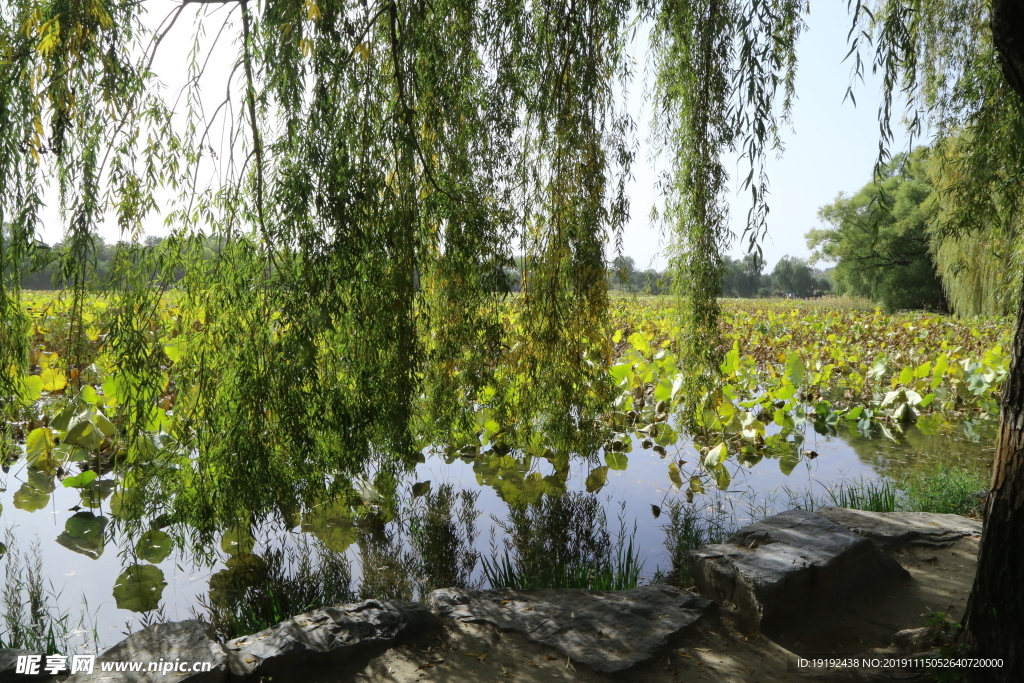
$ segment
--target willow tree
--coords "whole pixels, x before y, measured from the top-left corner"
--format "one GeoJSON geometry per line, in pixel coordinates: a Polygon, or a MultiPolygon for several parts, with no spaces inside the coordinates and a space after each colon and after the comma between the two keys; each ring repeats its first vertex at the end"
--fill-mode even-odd
{"type": "MultiPolygon", "coordinates": [[[[278,517],[290,523],[308,508],[351,493],[357,478],[371,473],[380,491],[438,435],[488,435],[526,448],[587,451],[595,411],[608,399],[605,246],[618,240],[629,209],[624,191],[633,152],[631,121],[615,108],[631,67],[623,52],[629,31],[649,25],[655,72],[655,133],[673,166],[664,186],[674,277],[681,299],[690,410],[712,400],[719,353],[716,297],[727,231],[723,155],[737,150],[749,162],[745,183],[753,198],[746,234],[754,250],[767,222],[765,155],[775,148],[791,102],[803,0],[377,0],[238,0],[199,15],[186,89],[172,102],[161,90],[152,64],[186,5],[181,5],[153,32],[143,22],[144,3],[107,0],[13,0],[0,7],[0,277],[0,393],[10,405],[23,395],[29,348],[16,274],[43,254],[38,239],[42,202],[56,200],[66,232],[58,276],[69,285],[66,360],[82,372],[110,373],[120,437],[121,508],[143,517],[165,512],[207,534],[218,525],[278,517]],[[224,102],[208,106],[194,88],[206,66],[199,35],[238,37],[224,102]],[[128,238],[102,281],[91,268],[99,226],[113,220],[128,238]],[[524,253],[523,294],[507,314],[494,295],[514,252],[524,253]],[[169,191],[161,213],[174,231],[158,251],[141,248],[136,239],[169,191]],[[107,306],[102,341],[88,343],[85,297],[98,290],[107,306]],[[176,314],[167,314],[161,296],[173,287],[176,314]]],[[[880,1],[873,10],[852,4],[851,61],[856,77],[870,52],[888,93],[881,111],[881,165],[887,160],[892,94],[900,89],[940,136],[970,130],[972,154],[957,157],[950,231],[973,229],[979,222],[1011,228],[1020,206],[1024,157],[1022,20],[1019,2],[880,1]]],[[[1024,607],[1020,576],[1024,514],[1024,328],[1018,328],[977,579],[965,626],[975,649],[1005,657],[1004,678],[1021,678],[1024,607]]]]}
{"type": "Polygon", "coordinates": [[[1019,238],[1022,216],[1018,211],[1014,217],[1012,204],[1008,206],[1009,212],[991,224],[992,230],[980,230],[981,225],[962,225],[964,216],[958,203],[956,191],[964,181],[958,170],[966,164],[973,147],[971,139],[955,134],[940,141],[935,151],[940,163],[933,164],[929,174],[932,182],[938,189],[937,215],[929,228],[932,255],[951,309],[959,315],[1010,315],[1014,313],[1021,284],[1021,267],[1024,245],[1019,238]]]}
{"type": "Polygon", "coordinates": [[[627,2],[428,2],[244,1],[200,15],[188,65],[188,85],[173,105],[158,86],[153,57],[188,6],[178,6],[154,32],[146,28],[140,3],[16,0],[0,9],[0,223],[11,225],[3,244],[1,393],[16,397],[27,356],[27,323],[20,304],[17,274],[37,252],[43,198],[57,197],[67,232],[59,268],[70,298],[68,363],[82,368],[102,356],[101,371],[118,376],[112,389],[124,438],[122,506],[150,516],[166,508],[198,529],[276,514],[285,520],[352,487],[352,480],[369,472],[383,491],[436,435],[476,433],[464,405],[487,404],[483,424],[520,441],[541,430],[565,448],[585,448],[596,409],[607,397],[603,371],[608,354],[604,249],[628,216],[624,189],[632,154],[629,121],[615,109],[615,83],[627,73],[623,53],[627,2]],[[237,55],[223,103],[206,104],[195,87],[207,66],[199,35],[238,35],[237,55]],[[515,250],[527,255],[529,287],[508,321],[494,295],[515,250]],[[97,281],[89,262],[103,220],[115,220],[126,237],[107,278],[97,281]],[[81,342],[83,302],[89,291],[102,292],[108,304],[102,350],[81,342]],[[138,236],[169,188],[177,196],[160,210],[173,231],[158,251],[137,246],[138,236]],[[178,318],[161,319],[162,295],[173,286],[178,318]],[[504,329],[518,325],[523,343],[511,344],[504,329]],[[215,258],[202,258],[213,235],[218,245],[215,258]],[[171,440],[153,444],[152,431],[168,432],[171,440]],[[154,454],[169,466],[153,469],[154,454]]]}

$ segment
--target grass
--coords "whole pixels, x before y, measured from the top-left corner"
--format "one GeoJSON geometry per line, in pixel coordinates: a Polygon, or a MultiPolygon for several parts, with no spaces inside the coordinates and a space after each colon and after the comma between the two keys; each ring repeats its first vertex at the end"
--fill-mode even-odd
{"type": "Polygon", "coordinates": [[[958,468],[948,468],[936,466],[931,469],[900,477],[898,481],[900,488],[906,492],[908,501],[905,509],[924,512],[949,513],[960,515],[980,517],[983,499],[978,497],[976,493],[989,491],[989,479],[975,471],[958,468]]]}
{"type": "Polygon", "coordinates": [[[546,497],[531,505],[510,508],[509,522],[494,520],[507,536],[504,549],[499,553],[492,534],[491,557],[482,559],[482,569],[486,582],[493,588],[506,587],[518,590],[553,588],[580,588],[594,590],[625,590],[638,586],[643,562],[634,545],[635,525],[632,534],[627,534],[624,519],[620,516],[620,529],[613,546],[604,511],[596,497],[573,492],[556,498],[546,497]]]}
{"type": "Polygon", "coordinates": [[[831,505],[838,507],[877,512],[894,512],[902,509],[899,503],[901,493],[894,482],[888,479],[872,480],[862,480],[858,482],[843,482],[832,488],[825,488],[831,505]]]}
{"type": "Polygon", "coordinates": [[[900,475],[894,478],[854,482],[845,482],[827,490],[831,505],[874,512],[915,512],[946,513],[976,517],[980,516],[982,499],[976,494],[988,490],[988,481],[976,471],[953,467],[935,466],[928,469],[900,475]]]}
{"type": "Polygon", "coordinates": [[[228,568],[210,578],[209,602],[200,601],[218,635],[226,640],[264,630],[293,616],[319,607],[351,601],[354,597],[350,587],[350,567],[345,555],[317,546],[315,553],[305,536],[298,536],[295,543],[264,550],[260,556],[244,553],[228,559],[228,568]]]}
{"type": "Polygon", "coordinates": [[[52,583],[49,592],[45,590],[43,582],[43,564],[40,544],[37,538],[32,544],[28,552],[22,553],[17,550],[13,530],[9,527],[5,532],[4,540],[6,565],[2,595],[4,628],[0,640],[0,648],[18,648],[54,654],[68,652],[71,631],[68,613],[56,614],[56,608],[49,605],[51,599],[56,603],[60,596],[54,593],[52,583]]]}
{"type": "Polygon", "coordinates": [[[671,583],[688,590],[695,584],[687,568],[686,559],[690,552],[702,546],[724,542],[735,530],[732,514],[726,511],[719,499],[716,504],[699,508],[693,504],[674,501],[667,504],[663,512],[668,516],[668,522],[663,528],[666,534],[666,548],[672,563],[671,583]]]}

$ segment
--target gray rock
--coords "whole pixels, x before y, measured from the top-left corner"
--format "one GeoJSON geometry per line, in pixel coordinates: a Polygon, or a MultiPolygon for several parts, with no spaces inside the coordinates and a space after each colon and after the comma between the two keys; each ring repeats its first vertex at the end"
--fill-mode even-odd
{"type": "Polygon", "coordinates": [[[45,653],[36,651],[17,649],[12,649],[2,648],[0,651],[0,683],[12,683],[16,681],[20,681],[24,682],[46,680],[52,677],[45,673],[42,666],[45,662],[45,653]],[[39,675],[32,676],[16,673],[16,669],[18,656],[28,656],[35,655],[42,657],[39,675]]]}
{"type": "Polygon", "coordinates": [[[935,640],[935,634],[933,630],[927,627],[919,627],[921,628],[905,629],[894,634],[891,647],[894,650],[901,653],[919,653],[928,650],[933,644],[935,640]]]}
{"type": "Polygon", "coordinates": [[[877,591],[888,587],[892,582],[909,578],[908,572],[889,556],[881,552],[870,540],[816,514],[800,510],[792,510],[765,519],[738,530],[727,543],[705,546],[693,551],[688,558],[688,567],[703,596],[712,599],[733,612],[742,627],[770,633],[811,610],[827,609],[829,605],[864,591],[877,591]]]}
{"type": "Polygon", "coordinates": [[[130,636],[106,651],[97,658],[92,674],[79,673],[69,677],[65,683],[95,683],[100,682],[139,683],[220,683],[227,680],[228,670],[227,656],[223,647],[216,640],[211,625],[198,620],[190,620],[152,625],[130,636]],[[102,672],[103,662],[132,663],[141,663],[142,671],[102,672]],[[178,671],[169,668],[171,664],[190,670],[178,671]],[[191,671],[192,666],[209,669],[205,671],[191,671]],[[155,672],[147,670],[151,664],[156,668],[155,672]],[[163,672],[165,665],[170,670],[163,672]]]}
{"type": "Polygon", "coordinates": [[[909,512],[880,513],[825,506],[817,511],[819,515],[870,539],[883,550],[890,552],[902,549],[908,546],[920,546],[940,548],[948,547],[958,540],[967,536],[980,537],[982,530],[981,522],[952,514],[909,512]]]}
{"type": "Polygon", "coordinates": [[[428,596],[428,606],[439,615],[467,622],[482,622],[524,634],[528,638],[555,648],[573,660],[601,672],[621,671],[655,656],[671,637],[694,624],[711,605],[709,601],[667,585],[658,584],[624,591],[551,590],[517,591],[506,588],[486,591],[451,589],[436,590],[428,596]]]}
{"type": "Polygon", "coordinates": [[[258,674],[262,677],[288,674],[292,678],[305,667],[316,668],[370,650],[386,648],[403,638],[422,634],[440,626],[438,619],[421,604],[408,602],[367,600],[359,603],[338,605],[303,613],[261,632],[229,641],[225,645],[228,652],[231,675],[243,678],[258,674]]]}

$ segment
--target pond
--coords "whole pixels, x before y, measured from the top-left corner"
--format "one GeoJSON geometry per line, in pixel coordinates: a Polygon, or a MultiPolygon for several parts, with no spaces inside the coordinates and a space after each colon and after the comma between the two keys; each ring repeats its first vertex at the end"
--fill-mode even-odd
{"type": "MultiPolygon", "coordinates": [[[[728,461],[731,477],[727,490],[693,494],[692,505],[669,477],[669,463],[676,463],[681,481],[700,469],[698,452],[682,440],[663,454],[635,440],[620,453],[571,460],[564,487],[548,461],[534,459],[528,463],[511,452],[502,458],[429,452],[404,487],[399,520],[378,520],[377,525],[356,525],[349,517],[326,512],[321,520],[305,520],[292,530],[262,531],[257,543],[243,534],[227,534],[218,548],[209,548],[212,560],[171,548],[162,532],[154,529],[141,540],[114,537],[109,489],[96,482],[84,494],[26,468],[22,458],[10,468],[2,495],[6,545],[4,610],[22,609],[16,588],[34,579],[46,597],[53,618],[62,619],[68,641],[56,645],[61,652],[102,650],[151,621],[207,618],[211,606],[237,630],[259,623],[259,615],[239,612],[239,602],[268,598],[283,619],[292,603],[365,595],[410,597],[416,589],[413,565],[441,574],[461,571],[470,581],[486,583],[483,560],[497,571],[509,534],[522,533],[525,518],[511,515],[509,501],[539,497],[565,488],[574,504],[547,511],[556,517],[534,527],[534,533],[574,533],[582,553],[602,551],[586,545],[611,543],[613,554],[619,538],[631,538],[642,583],[671,568],[663,531],[670,506],[683,504],[715,517],[728,528],[790,507],[831,504],[839,483],[860,483],[952,465],[974,472],[986,472],[994,451],[994,426],[990,420],[984,428],[968,421],[941,433],[926,433],[913,426],[901,431],[877,425],[864,432],[843,428],[822,435],[805,424],[800,460],[765,459],[750,468],[728,461]],[[268,576],[303,594],[282,605],[280,595],[256,594],[265,588],[240,589],[234,580],[248,578],[259,587],[273,584],[268,576]],[[451,491],[454,499],[440,501],[444,519],[431,519],[423,501],[441,498],[451,491]],[[440,546],[431,546],[430,530],[444,527],[446,535],[440,546]],[[477,530],[471,547],[467,542],[466,522],[477,530]],[[89,495],[99,498],[92,510],[82,502],[89,495]]],[[[364,482],[363,499],[372,504],[376,492],[364,482]]]]}

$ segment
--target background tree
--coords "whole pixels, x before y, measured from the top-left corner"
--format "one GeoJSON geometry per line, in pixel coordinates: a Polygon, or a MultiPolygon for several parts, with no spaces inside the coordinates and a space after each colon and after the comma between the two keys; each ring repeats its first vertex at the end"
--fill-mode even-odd
{"type": "Polygon", "coordinates": [[[764,267],[763,258],[759,253],[748,253],[741,259],[728,259],[725,263],[722,286],[722,293],[728,296],[743,298],[748,298],[756,296],[761,285],[761,275],[764,267]]]}
{"type": "Polygon", "coordinates": [[[637,271],[634,258],[626,256],[618,256],[613,261],[608,273],[608,278],[612,288],[633,293],[657,295],[670,293],[672,289],[672,278],[670,273],[658,271],[652,268],[637,271]]]}
{"type": "Polygon", "coordinates": [[[930,228],[937,211],[923,148],[918,148],[912,155],[900,154],[879,169],[875,179],[849,198],[841,194],[834,202],[821,208],[818,217],[827,227],[807,232],[807,247],[813,250],[812,261],[825,260],[836,262],[834,273],[837,293],[866,297],[880,304],[888,311],[919,308],[943,310],[945,306],[942,285],[931,254],[930,228]]]}
{"type": "Polygon", "coordinates": [[[772,282],[775,288],[785,295],[790,295],[801,298],[811,296],[820,286],[813,270],[806,260],[786,255],[778,261],[772,273],[772,282]]]}

